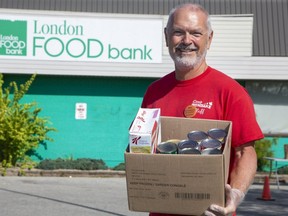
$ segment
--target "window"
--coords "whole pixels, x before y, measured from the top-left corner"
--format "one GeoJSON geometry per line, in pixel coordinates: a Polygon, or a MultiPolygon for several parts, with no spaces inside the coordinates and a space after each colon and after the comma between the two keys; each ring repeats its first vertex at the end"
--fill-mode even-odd
{"type": "Polygon", "coordinates": [[[278,135],[288,136],[288,116],[287,118],[288,110],[288,81],[268,81],[246,81],[246,88],[248,91],[254,102],[257,120],[262,130],[265,135],[278,135]]]}

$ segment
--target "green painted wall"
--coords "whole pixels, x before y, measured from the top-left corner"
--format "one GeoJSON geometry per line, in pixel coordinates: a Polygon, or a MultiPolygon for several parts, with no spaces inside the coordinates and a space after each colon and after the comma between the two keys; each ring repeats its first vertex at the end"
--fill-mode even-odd
{"type": "MultiPolygon", "coordinates": [[[[73,157],[73,159],[87,157],[85,158],[103,159],[109,167],[113,167],[124,161],[123,154],[128,143],[128,129],[141,104],[142,98],[147,86],[155,79],[131,78],[95,77],[63,76],[48,76],[38,75],[30,88],[28,93],[24,98],[23,102],[37,101],[38,107],[42,108],[41,116],[48,117],[58,131],[49,134],[54,140],[54,142],[48,142],[47,149],[42,146],[38,148],[37,153],[44,159],[68,158],[73,157]],[[75,120],[75,103],[83,103],[87,103],[87,120],[75,120]]],[[[4,74],[5,85],[11,81],[15,81],[20,84],[29,79],[30,75],[12,75],[4,74]]],[[[32,159],[37,160],[36,156],[32,159]]]]}
{"type": "MultiPolygon", "coordinates": [[[[274,155],[273,157],[278,158],[284,158],[285,153],[284,152],[284,145],[287,144],[288,144],[288,138],[286,137],[280,137],[277,139],[277,143],[276,145],[272,145],[271,149],[274,155]]],[[[278,169],[279,168],[283,167],[288,166],[288,162],[284,161],[279,161],[277,165],[278,169]]],[[[272,168],[274,171],[276,167],[276,163],[274,161],[272,164],[272,168]]],[[[270,166],[269,166],[265,168],[265,171],[269,171],[270,170],[270,166]]],[[[266,138],[270,138],[272,137],[268,137],[266,138]]]]}
{"type": "MultiPolygon", "coordinates": [[[[139,78],[90,77],[69,76],[50,76],[38,75],[30,88],[28,93],[24,98],[23,102],[37,101],[39,107],[43,109],[41,115],[49,118],[53,125],[59,131],[48,134],[55,140],[47,143],[47,150],[41,145],[36,152],[44,159],[69,158],[85,158],[103,159],[109,167],[113,167],[124,161],[123,154],[128,143],[128,129],[141,104],[142,98],[148,85],[156,79],[139,78]],[[80,102],[87,103],[87,120],[75,120],[75,104],[80,102]]],[[[288,138],[279,138],[276,146],[271,146],[275,157],[283,158],[284,154],[284,144],[288,143],[288,138]]],[[[18,84],[23,83],[30,78],[30,75],[18,75],[4,74],[4,80],[6,85],[11,81],[16,81],[18,84]]],[[[35,156],[33,160],[38,160],[35,156]]],[[[288,165],[288,163],[278,165],[288,165]]]]}

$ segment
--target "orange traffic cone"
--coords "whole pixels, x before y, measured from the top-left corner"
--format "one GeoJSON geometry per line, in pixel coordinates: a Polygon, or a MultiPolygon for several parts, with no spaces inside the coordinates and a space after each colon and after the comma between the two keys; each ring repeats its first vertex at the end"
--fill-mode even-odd
{"type": "Polygon", "coordinates": [[[271,198],[270,189],[269,178],[267,175],[265,178],[264,185],[263,187],[262,198],[258,198],[261,200],[268,201],[272,201],[276,200],[271,198]]]}

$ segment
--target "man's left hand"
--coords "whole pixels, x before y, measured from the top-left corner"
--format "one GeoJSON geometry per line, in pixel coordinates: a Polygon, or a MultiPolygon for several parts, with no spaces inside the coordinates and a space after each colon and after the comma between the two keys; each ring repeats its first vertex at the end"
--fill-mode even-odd
{"type": "Polygon", "coordinates": [[[205,212],[205,216],[228,215],[231,214],[236,211],[237,208],[244,198],[245,196],[245,194],[241,191],[237,189],[233,188],[228,184],[226,184],[225,187],[226,202],[226,206],[224,207],[222,207],[218,205],[212,204],[205,212]]]}

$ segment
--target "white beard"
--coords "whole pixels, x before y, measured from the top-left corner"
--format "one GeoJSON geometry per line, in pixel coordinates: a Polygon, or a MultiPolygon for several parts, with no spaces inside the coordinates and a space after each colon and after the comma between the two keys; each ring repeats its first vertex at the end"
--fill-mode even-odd
{"type": "Polygon", "coordinates": [[[179,56],[177,55],[173,57],[173,58],[176,68],[189,70],[194,68],[198,66],[202,61],[205,57],[206,55],[206,50],[205,53],[199,56],[198,54],[196,57],[184,56],[179,56]]]}

